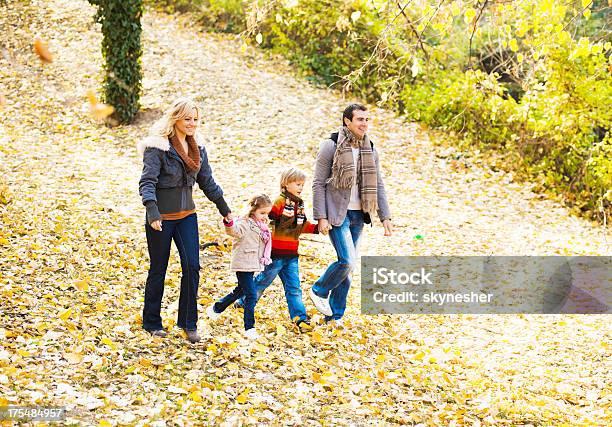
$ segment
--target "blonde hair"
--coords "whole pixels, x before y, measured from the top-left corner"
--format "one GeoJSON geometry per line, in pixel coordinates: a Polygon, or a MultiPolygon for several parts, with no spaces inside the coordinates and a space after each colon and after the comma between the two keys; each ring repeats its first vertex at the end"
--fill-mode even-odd
{"type": "Polygon", "coordinates": [[[289,167],[282,172],[280,180],[280,186],[281,190],[285,189],[288,184],[295,182],[305,181],[307,175],[303,171],[297,168],[293,167],[289,167]]]}
{"type": "MultiPolygon", "coordinates": [[[[195,109],[199,120],[201,117],[201,112],[199,107],[193,100],[183,97],[175,100],[170,107],[166,110],[161,118],[153,125],[151,133],[157,135],[165,137],[170,137],[174,136],[175,130],[175,125],[177,121],[185,118],[195,109]]],[[[200,123],[196,123],[197,126],[200,123]]]]}
{"type": "Polygon", "coordinates": [[[258,209],[265,207],[271,206],[272,202],[270,198],[265,194],[261,194],[253,197],[249,200],[249,209],[247,217],[252,216],[254,212],[258,209]]]}

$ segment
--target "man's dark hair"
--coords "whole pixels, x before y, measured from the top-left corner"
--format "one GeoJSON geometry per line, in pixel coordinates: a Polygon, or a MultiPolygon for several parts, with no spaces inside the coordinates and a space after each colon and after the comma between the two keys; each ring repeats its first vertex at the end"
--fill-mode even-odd
{"type": "Polygon", "coordinates": [[[367,111],[367,108],[363,105],[357,103],[353,103],[346,107],[343,113],[342,122],[342,126],[346,126],[345,125],[344,119],[346,118],[350,121],[352,121],[353,117],[354,110],[367,111]]]}

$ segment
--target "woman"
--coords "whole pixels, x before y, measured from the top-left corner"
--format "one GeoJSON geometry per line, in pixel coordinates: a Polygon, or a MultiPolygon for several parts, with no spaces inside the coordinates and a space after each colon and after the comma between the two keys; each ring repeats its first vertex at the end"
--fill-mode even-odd
{"type": "Polygon", "coordinates": [[[154,336],[165,337],[167,333],[162,326],[160,313],[166,272],[172,239],[180,254],[182,273],[177,325],[185,330],[188,340],[193,343],[201,341],[197,331],[197,295],[199,279],[199,245],[196,209],[192,196],[192,187],[196,182],[210,201],[214,202],[221,215],[228,221],[232,220],[231,211],[223,197],[223,191],[214,180],[201,135],[197,131],[202,111],[192,100],[181,98],[174,102],[152,129],[150,135],[138,144],[138,151],[143,154],[143,169],[139,185],[139,191],[146,209],[146,221],[145,226],[150,262],[150,266],[146,283],[143,316],[143,328],[154,336]]]}

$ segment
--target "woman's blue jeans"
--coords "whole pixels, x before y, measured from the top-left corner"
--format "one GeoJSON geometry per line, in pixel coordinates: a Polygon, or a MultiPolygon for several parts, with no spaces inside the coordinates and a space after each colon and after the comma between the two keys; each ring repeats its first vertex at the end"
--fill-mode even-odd
{"type": "Polygon", "coordinates": [[[180,220],[162,220],[162,231],[156,231],[147,222],[145,226],[150,262],[150,266],[146,282],[143,315],[143,328],[148,331],[159,330],[163,328],[160,314],[165,280],[172,240],[174,241],[179,253],[182,270],[177,326],[186,330],[197,330],[197,298],[200,266],[199,261],[199,243],[197,219],[197,214],[194,213],[180,220]]]}

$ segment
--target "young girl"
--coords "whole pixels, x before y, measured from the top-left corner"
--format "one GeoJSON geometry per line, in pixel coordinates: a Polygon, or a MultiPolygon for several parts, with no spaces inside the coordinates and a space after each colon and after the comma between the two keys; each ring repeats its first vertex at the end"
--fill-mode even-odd
{"type": "Polygon", "coordinates": [[[267,195],[263,194],[254,197],[249,201],[250,209],[247,216],[236,220],[223,221],[227,234],[236,238],[232,252],[231,271],[236,272],[238,284],[231,293],[207,308],[207,315],[213,320],[217,319],[224,310],[238,299],[244,296],[244,324],[246,337],[250,339],[257,339],[258,335],[255,329],[254,310],[257,298],[254,280],[254,273],[262,271],[264,266],[271,263],[271,233],[268,227],[268,215],[272,207],[272,202],[267,195]]]}

